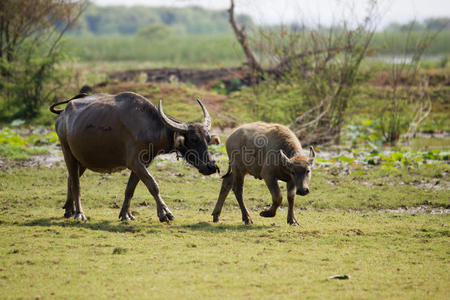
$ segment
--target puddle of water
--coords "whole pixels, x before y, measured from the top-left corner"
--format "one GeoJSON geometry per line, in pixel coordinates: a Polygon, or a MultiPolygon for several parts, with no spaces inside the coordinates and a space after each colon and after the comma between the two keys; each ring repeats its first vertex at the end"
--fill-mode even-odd
{"type": "Polygon", "coordinates": [[[423,205],[419,206],[413,207],[401,207],[393,209],[384,209],[378,210],[378,213],[400,213],[413,214],[411,215],[418,214],[430,214],[434,215],[439,214],[450,214],[450,209],[445,207],[431,207],[423,205]]]}

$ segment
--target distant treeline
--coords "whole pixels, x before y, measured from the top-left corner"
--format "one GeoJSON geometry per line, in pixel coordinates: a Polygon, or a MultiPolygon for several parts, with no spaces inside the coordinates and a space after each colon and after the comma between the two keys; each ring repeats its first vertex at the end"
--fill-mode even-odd
{"type": "Polygon", "coordinates": [[[423,21],[417,21],[413,20],[405,24],[402,24],[395,22],[387,26],[386,31],[401,31],[405,32],[410,31],[420,31],[427,30],[431,31],[442,30],[450,30],[450,17],[440,17],[436,18],[428,18],[423,21]]]}
{"type": "MultiPolygon", "coordinates": [[[[98,6],[90,3],[81,16],[76,26],[71,29],[65,39],[73,54],[83,61],[150,61],[169,66],[234,66],[246,61],[240,46],[237,42],[228,20],[228,12],[224,10],[211,10],[193,6],[180,8],[171,7],[125,6],[98,6]]],[[[450,18],[431,18],[420,22],[412,22],[404,24],[391,24],[382,31],[375,34],[372,43],[373,53],[380,55],[399,55],[413,52],[415,45],[412,41],[417,40],[429,31],[444,30],[430,44],[424,54],[429,55],[450,55],[450,18]]],[[[248,15],[237,15],[238,24],[245,24],[250,35],[258,31],[256,26],[248,15]]],[[[284,27],[276,26],[266,26],[266,30],[281,31],[284,27]]],[[[310,29],[293,25],[293,30],[306,32],[310,29]]],[[[323,28],[324,33],[328,32],[328,28],[323,28]]],[[[259,39],[255,38],[252,42],[259,39]]]]}
{"type": "MultiPolygon", "coordinates": [[[[169,27],[172,32],[179,34],[207,34],[228,33],[232,32],[228,20],[228,14],[226,10],[210,10],[195,6],[181,8],[171,7],[159,7],[137,6],[128,7],[124,6],[98,6],[90,3],[85,11],[81,16],[76,26],[68,32],[72,34],[84,34],[89,33],[95,35],[131,35],[154,25],[161,25],[169,27]]],[[[251,18],[246,15],[237,15],[238,23],[248,25],[252,24],[251,18]]]]}
{"type": "MultiPolygon", "coordinates": [[[[156,29],[160,31],[162,27],[168,28],[171,33],[182,34],[207,34],[228,33],[232,32],[228,19],[228,14],[227,10],[211,10],[196,6],[184,7],[178,7],[120,6],[98,6],[90,2],[86,9],[78,21],[76,26],[68,31],[72,34],[115,35],[130,35],[150,29],[151,31],[156,29]]],[[[417,31],[430,30],[450,30],[450,17],[442,17],[440,18],[429,18],[422,21],[413,21],[403,24],[393,22],[385,28],[384,31],[395,32],[417,31]]],[[[247,28],[254,26],[251,17],[247,15],[237,15],[236,17],[238,24],[245,24],[247,28]]],[[[293,24],[292,29],[299,30],[299,25],[293,24]]]]}

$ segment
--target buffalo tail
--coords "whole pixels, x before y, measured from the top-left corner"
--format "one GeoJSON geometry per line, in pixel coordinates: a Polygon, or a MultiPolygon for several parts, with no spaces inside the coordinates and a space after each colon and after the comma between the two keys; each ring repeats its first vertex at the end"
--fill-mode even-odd
{"type": "Polygon", "coordinates": [[[231,173],[231,166],[229,163],[228,169],[226,174],[225,174],[221,177],[222,179],[230,175],[231,173]]]}
{"type": "Polygon", "coordinates": [[[49,110],[53,113],[58,114],[59,114],[65,109],[55,109],[56,106],[68,103],[73,100],[76,99],[83,98],[89,95],[85,93],[81,93],[72,98],[71,99],[59,102],[56,103],[50,106],[49,110]]]}

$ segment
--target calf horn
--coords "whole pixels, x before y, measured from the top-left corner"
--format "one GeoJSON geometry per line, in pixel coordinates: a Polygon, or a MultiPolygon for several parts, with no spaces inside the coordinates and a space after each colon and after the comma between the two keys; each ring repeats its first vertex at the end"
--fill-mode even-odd
{"type": "Polygon", "coordinates": [[[197,98],[197,101],[201,107],[204,115],[204,125],[209,131],[211,128],[211,119],[209,114],[206,108],[203,104],[199,98],[197,98]]]}
{"type": "Polygon", "coordinates": [[[159,114],[164,124],[172,130],[176,131],[177,132],[186,132],[188,129],[188,125],[185,123],[184,122],[180,123],[174,121],[167,116],[165,114],[163,111],[162,104],[162,100],[159,101],[158,110],[159,114]]]}

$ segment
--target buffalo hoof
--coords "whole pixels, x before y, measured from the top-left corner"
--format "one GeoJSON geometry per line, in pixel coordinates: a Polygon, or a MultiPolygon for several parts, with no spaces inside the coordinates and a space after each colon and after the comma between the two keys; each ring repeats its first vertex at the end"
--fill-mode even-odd
{"type": "Polygon", "coordinates": [[[247,219],[243,219],[244,223],[247,225],[253,224],[253,221],[248,215],[247,219]]]}
{"type": "Polygon", "coordinates": [[[214,223],[218,223],[219,221],[219,215],[214,214],[212,215],[213,217],[213,221],[214,223]]]}
{"type": "Polygon", "coordinates": [[[75,212],[74,219],[76,220],[83,221],[87,221],[87,217],[85,216],[84,212],[77,212],[76,214],[75,212]]]}
{"type": "Polygon", "coordinates": [[[66,210],[64,214],[64,218],[72,218],[70,217],[74,216],[75,212],[72,210],[66,210]]]}
{"type": "Polygon", "coordinates": [[[300,225],[296,219],[294,218],[290,219],[288,219],[287,222],[289,225],[294,226],[298,226],[300,225]]]}
{"type": "Polygon", "coordinates": [[[272,210],[265,210],[261,212],[260,215],[260,216],[265,217],[274,217],[276,214],[276,212],[272,210]]]}
{"type": "Polygon", "coordinates": [[[122,221],[135,220],[136,218],[129,212],[121,212],[119,215],[119,219],[122,221]]]}

